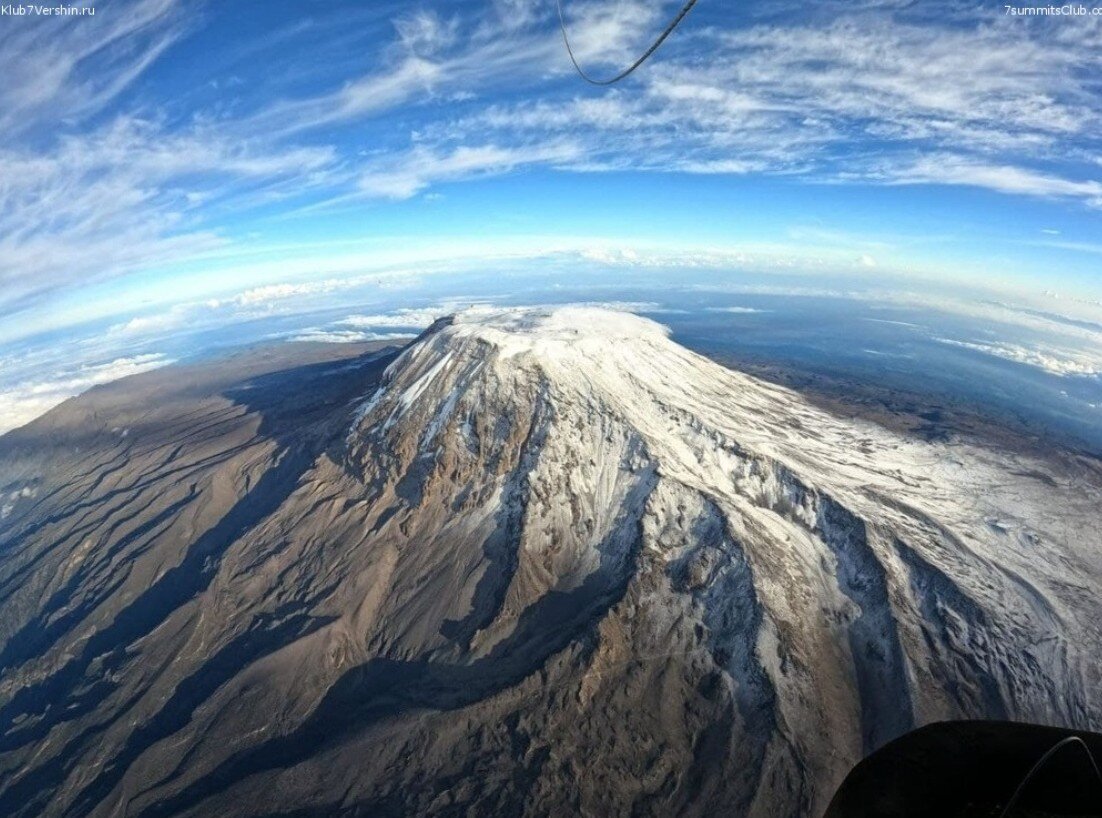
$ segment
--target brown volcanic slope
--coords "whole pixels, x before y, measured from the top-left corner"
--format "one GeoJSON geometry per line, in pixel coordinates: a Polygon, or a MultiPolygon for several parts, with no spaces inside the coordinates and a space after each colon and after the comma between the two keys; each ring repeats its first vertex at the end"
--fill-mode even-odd
{"type": "Polygon", "coordinates": [[[241,537],[278,509],[344,426],[342,411],[372,388],[394,349],[379,345],[293,345],[250,351],[210,363],[173,367],[92,390],[0,440],[0,492],[8,502],[0,528],[0,730],[0,815],[86,814],[140,753],[189,722],[196,707],[248,664],[323,625],[289,584],[218,644],[204,644],[203,619],[224,614],[233,603],[219,583],[228,571],[249,573],[260,553],[245,553],[241,537]]]}
{"type": "Polygon", "coordinates": [[[1043,461],[964,445],[911,441],[869,424],[832,418],[789,391],[731,372],[676,346],[651,322],[602,310],[472,314],[438,325],[402,354],[331,348],[246,354],[224,362],[158,371],[90,393],[0,441],[0,485],[7,507],[0,535],[0,813],[25,816],[552,814],[817,815],[853,762],[916,724],[952,717],[1013,718],[1088,728],[1099,725],[1100,568],[1097,542],[1067,545],[1063,526],[1087,533],[1100,520],[1098,482],[1070,460],[1043,461]]]}

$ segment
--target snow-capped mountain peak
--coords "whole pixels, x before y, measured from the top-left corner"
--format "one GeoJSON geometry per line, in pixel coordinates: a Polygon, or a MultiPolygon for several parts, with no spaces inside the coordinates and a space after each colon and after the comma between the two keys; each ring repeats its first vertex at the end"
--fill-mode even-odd
{"type": "MultiPolygon", "coordinates": [[[[827,791],[813,782],[837,779],[851,760],[917,724],[939,718],[993,716],[1057,722],[1099,718],[1100,699],[1087,680],[1099,634],[1095,623],[1077,613],[1075,600],[1098,589],[1097,556],[1061,542],[1060,514],[1092,514],[1087,498],[1055,497],[1042,467],[960,444],[924,444],[868,423],[836,418],[783,388],[726,369],[676,344],[664,327],[646,318],[598,309],[522,310],[469,312],[438,323],[391,365],[385,383],[361,414],[351,439],[352,459],[365,480],[402,508],[405,530],[430,508],[445,509],[447,530],[477,540],[507,519],[517,565],[497,578],[499,606],[485,614],[461,648],[485,656],[516,632],[525,611],[544,597],[594,583],[607,588],[635,589],[651,601],[623,622],[641,651],[694,656],[706,645],[750,729],[759,730],[764,769],[785,770],[786,785],[820,798],[827,791]]],[[[777,804],[776,779],[763,775],[751,789],[760,804],[777,804]]]]}
{"type": "Polygon", "coordinates": [[[287,369],[260,353],[248,361],[153,375],[73,401],[0,451],[5,474],[35,491],[0,526],[0,581],[7,615],[0,630],[0,738],[7,777],[0,808],[14,815],[264,815],[284,812],[288,802],[317,812],[819,816],[836,785],[862,756],[913,726],[938,719],[992,717],[1098,728],[1102,548],[1062,534],[1102,530],[1098,480],[1073,483],[1075,458],[1045,458],[958,440],[927,442],[819,409],[795,392],[725,368],[683,347],[653,320],[602,309],[472,310],[438,322],[404,350],[287,369]],[[226,366],[253,373],[230,389],[226,366]],[[129,436],[96,433],[97,424],[134,430],[129,436]]]}

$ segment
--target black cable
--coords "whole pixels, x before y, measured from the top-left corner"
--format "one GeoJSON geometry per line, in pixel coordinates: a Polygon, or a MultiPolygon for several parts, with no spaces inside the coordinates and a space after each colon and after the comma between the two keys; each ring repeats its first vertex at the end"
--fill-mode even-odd
{"type": "Polygon", "coordinates": [[[999,818],[1007,818],[1011,811],[1016,805],[1025,788],[1034,775],[1062,748],[1074,744],[1080,746],[1086,755],[1100,784],[1102,784],[1102,773],[1094,757],[1086,743],[1077,736],[1070,736],[1061,740],[1048,750],[1034,765],[1024,777],[1016,789],[1007,805],[1000,814],[999,818]]]}
{"type": "Polygon", "coordinates": [[[631,65],[626,69],[612,78],[603,80],[595,79],[586,74],[578,62],[571,46],[566,27],[561,0],[556,0],[562,36],[567,52],[576,71],[582,79],[591,84],[599,86],[611,85],[627,77],[645,62],[662,44],[680,23],[698,0],[689,0],[648,49],[631,65]]]}

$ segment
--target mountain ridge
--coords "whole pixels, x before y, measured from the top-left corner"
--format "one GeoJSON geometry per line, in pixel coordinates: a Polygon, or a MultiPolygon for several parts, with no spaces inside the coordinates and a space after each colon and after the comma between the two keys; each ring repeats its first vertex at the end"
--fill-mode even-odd
{"type": "MultiPolygon", "coordinates": [[[[721,367],[675,344],[660,325],[637,316],[589,308],[472,311],[438,322],[399,354],[325,377],[356,376],[316,407],[318,442],[304,447],[292,391],[272,396],[280,434],[250,446],[252,468],[234,467],[235,501],[218,521],[178,522],[229,478],[216,474],[130,530],[125,508],[75,519],[62,508],[41,518],[20,544],[28,554],[83,553],[65,592],[78,596],[150,561],[149,575],[201,577],[151,614],[109,589],[68,619],[19,604],[46,633],[33,648],[14,648],[1,689],[0,804],[17,791],[44,814],[159,815],[395,812],[433,814],[487,808],[511,814],[734,811],[754,815],[817,815],[851,764],[912,726],[949,717],[1000,717],[1097,728],[1102,706],[1087,677],[1099,644],[1097,551],[1061,541],[1059,527],[1070,515],[1084,531],[1098,521],[1097,486],[1062,493],[1055,465],[977,447],[912,441],[869,424],[833,418],[791,392],[721,367]],[[257,513],[222,523],[264,479],[281,487],[257,513]],[[79,566],[114,549],[131,561],[90,571],[79,566]],[[95,645],[85,664],[65,658],[82,645],[95,645]],[[65,704],[60,716],[39,708],[48,698],[65,704]],[[173,538],[193,545],[178,557],[173,538]]],[[[36,573],[32,565],[3,567],[2,583],[36,573]]],[[[111,477],[96,474],[88,495],[110,494],[111,477]]],[[[205,410],[232,416],[242,403],[205,410]]],[[[160,463],[151,479],[172,482],[160,463]]]]}

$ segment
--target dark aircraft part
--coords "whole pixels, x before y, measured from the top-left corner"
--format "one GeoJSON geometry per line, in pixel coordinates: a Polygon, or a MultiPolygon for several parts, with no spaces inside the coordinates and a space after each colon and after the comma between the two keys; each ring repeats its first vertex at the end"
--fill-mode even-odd
{"type": "Polygon", "coordinates": [[[601,86],[611,85],[625,78],[642,65],[662,44],[670,35],[694,6],[698,0],[689,0],[667,26],[647,50],[633,63],[627,68],[618,74],[608,79],[595,79],[588,75],[578,62],[575,55],[568,36],[562,6],[561,0],[556,0],[558,13],[563,40],[568,54],[576,71],[582,79],[591,84],[601,86]]]}
{"type": "Polygon", "coordinates": [[[1095,759],[1102,758],[1102,734],[1010,722],[964,721],[932,723],[894,740],[856,765],[840,786],[823,818],[984,818],[1094,818],[1102,815],[1102,780],[1095,759]]]}

